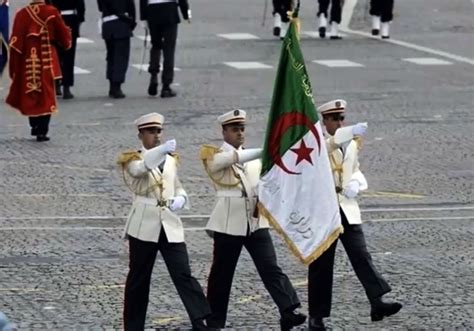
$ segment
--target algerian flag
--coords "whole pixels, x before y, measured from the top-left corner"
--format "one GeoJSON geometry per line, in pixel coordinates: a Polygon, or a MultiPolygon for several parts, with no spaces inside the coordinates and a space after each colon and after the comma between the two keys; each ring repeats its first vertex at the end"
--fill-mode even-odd
{"type": "Polygon", "coordinates": [[[309,77],[306,70],[296,31],[296,25],[293,20],[283,43],[267,127],[262,162],[261,179],[259,185],[259,211],[273,226],[284,239],[294,254],[305,264],[309,264],[320,256],[338,237],[342,230],[337,197],[326,146],[317,112],[316,113],[309,77]]]}

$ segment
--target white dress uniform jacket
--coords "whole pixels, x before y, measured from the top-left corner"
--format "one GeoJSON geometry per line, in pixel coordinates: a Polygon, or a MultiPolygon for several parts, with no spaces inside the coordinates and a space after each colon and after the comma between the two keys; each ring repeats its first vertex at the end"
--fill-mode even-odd
{"type": "Polygon", "coordinates": [[[338,193],[338,198],[340,206],[345,214],[349,224],[362,224],[360,208],[355,197],[350,199],[344,196],[344,189],[351,180],[357,180],[359,183],[360,191],[367,189],[367,182],[359,167],[358,155],[359,149],[357,140],[351,140],[342,146],[335,144],[334,137],[326,134],[326,142],[329,154],[335,185],[343,190],[338,193]]]}
{"type": "Polygon", "coordinates": [[[236,150],[232,145],[224,142],[220,149],[215,147],[206,145],[201,148],[201,159],[208,174],[214,185],[216,192],[217,201],[206,227],[207,231],[216,232],[239,236],[243,236],[247,235],[248,231],[253,232],[259,229],[269,227],[268,221],[261,217],[254,217],[254,213],[257,201],[257,186],[259,179],[261,168],[261,160],[259,159],[247,162],[239,165],[236,150]]]}
{"type": "MultiPolygon", "coordinates": [[[[158,167],[148,171],[143,165],[142,153],[136,153],[136,155],[123,166],[124,176],[129,178],[127,185],[131,188],[134,193],[134,200],[124,230],[124,238],[131,236],[140,240],[152,242],[158,242],[161,229],[163,228],[166,234],[168,241],[174,243],[184,242],[184,229],[180,217],[169,209],[169,200],[176,196],[183,196],[186,200],[186,208],[188,204],[188,197],[180,182],[178,175],[178,166],[176,158],[170,155],[166,155],[162,172],[158,167]]],[[[144,152],[143,148],[140,152],[144,152]]]]}

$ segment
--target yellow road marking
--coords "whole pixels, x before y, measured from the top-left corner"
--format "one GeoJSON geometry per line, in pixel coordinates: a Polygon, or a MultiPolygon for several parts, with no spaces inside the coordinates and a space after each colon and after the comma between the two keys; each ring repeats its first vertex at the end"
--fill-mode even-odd
{"type": "Polygon", "coordinates": [[[175,316],[177,317],[160,318],[154,319],[153,318],[152,323],[157,324],[166,324],[173,321],[177,321],[182,320],[182,317],[180,316],[175,316]]]}
{"type": "Polygon", "coordinates": [[[389,197],[398,198],[417,199],[421,199],[425,198],[425,195],[408,193],[400,192],[377,191],[376,191],[372,192],[363,193],[361,194],[365,197],[389,197]]]}
{"type": "Polygon", "coordinates": [[[257,295],[253,296],[247,296],[243,297],[237,301],[237,302],[241,304],[253,301],[255,301],[261,298],[261,295],[257,295]]]}
{"type": "Polygon", "coordinates": [[[296,288],[297,287],[307,286],[308,285],[308,281],[306,280],[299,280],[301,281],[293,282],[293,284],[296,288]]]}

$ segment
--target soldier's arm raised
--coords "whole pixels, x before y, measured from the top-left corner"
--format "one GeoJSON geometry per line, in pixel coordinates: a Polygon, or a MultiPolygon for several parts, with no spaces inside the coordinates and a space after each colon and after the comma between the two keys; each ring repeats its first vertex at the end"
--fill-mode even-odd
{"type": "Polygon", "coordinates": [[[143,154],[143,158],[136,160],[132,160],[128,165],[128,171],[132,177],[140,177],[146,174],[151,170],[155,168],[165,160],[167,153],[175,152],[176,146],[176,142],[174,139],[168,141],[161,145],[148,150],[143,154]]]}

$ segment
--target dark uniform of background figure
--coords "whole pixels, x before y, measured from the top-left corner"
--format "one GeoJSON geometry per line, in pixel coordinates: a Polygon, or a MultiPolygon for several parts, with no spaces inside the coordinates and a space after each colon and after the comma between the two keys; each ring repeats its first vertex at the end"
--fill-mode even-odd
{"type": "Polygon", "coordinates": [[[125,97],[120,86],[124,83],[127,69],[129,64],[130,50],[130,39],[133,35],[133,31],[136,26],[136,12],[134,0],[98,0],[98,5],[99,9],[102,13],[102,36],[106,44],[107,54],[106,58],[107,62],[106,76],[110,83],[109,96],[116,99],[125,97]]]}
{"type": "Polygon", "coordinates": [[[150,53],[150,61],[148,70],[151,75],[148,91],[149,95],[153,96],[157,95],[158,83],[158,74],[160,70],[160,62],[161,52],[163,52],[163,64],[161,97],[173,97],[177,95],[170,87],[173,81],[174,75],[174,60],[177,36],[178,28],[180,21],[178,10],[178,4],[184,20],[189,20],[189,5],[187,0],[140,0],[140,19],[147,22],[151,37],[151,41],[152,47],[150,53]]]}
{"type": "Polygon", "coordinates": [[[62,74],[62,79],[60,84],[57,84],[56,89],[57,95],[63,94],[63,99],[71,99],[74,97],[69,88],[74,85],[74,68],[76,51],[77,39],[79,36],[80,24],[85,21],[85,7],[84,0],[50,0],[51,4],[57,8],[61,13],[63,19],[67,26],[71,29],[72,35],[72,45],[70,49],[64,51],[62,48],[58,48],[58,53],[60,61],[62,74]],[[61,94],[61,85],[65,88],[61,94]]]}
{"type": "MultiPolygon", "coordinates": [[[[338,39],[342,38],[338,35],[337,26],[340,24],[342,16],[342,8],[343,0],[318,0],[319,5],[319,9],[316,16],[320,17],[321,14],[324,14],[326,18],[330,18],[329,21],[331,25],[331,29],[336,29],[336,31],[331,31],[330,39],[338,39]],[[330,2],[331,4],[330,16],[328,16],[328,11],[330,2]],[[333,23],[337,23],[335,27],[333,23]]],[[[323,35],[320,28],[320,37],[325,38],[325,29],[323,35]]]]}
{"type": "MultiPolygon", "coordinates": [[[[289,18],[287,12],[292,10],[291,6],[292,2],[291,0],[273,0],[273,13],[274,17],[277,13],[279,16],[281,21],[280,22],[288,23],[289,22],[289,18]]],[[[281,26],[275,22],[273,30],[273,35],[278,37],[279,35],[280,37],[280,32],[281,26]]]]}
{"type": "MultiPolygon", "coordinates": [[[[370,14],[374,18],[376,18],[379,23],[382,22],[382,28],[385,24],[385,31],[383,31],[382,36],[384,38],[389,38],[388,23],[392,21],[393,17],[394,0],[370,0],[370,14]]],[[[378,24],[373,24],[372,35],[379,35],[379,29],[378,24]]]]}

